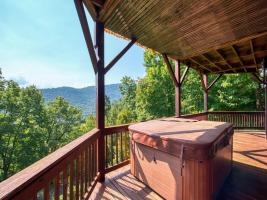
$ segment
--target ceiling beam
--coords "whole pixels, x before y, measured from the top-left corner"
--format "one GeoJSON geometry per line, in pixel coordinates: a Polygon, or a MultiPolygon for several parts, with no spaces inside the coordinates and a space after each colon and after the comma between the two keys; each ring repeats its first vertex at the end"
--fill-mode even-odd
{"type": "Polygon", "coordinates": [[[219,70],[222,70],[222,68],[221,68],[214,63],[208,58],[203,54],[201,56],[206,60],[212,65],[219,70]]]}
{"type": "Polygon", "coordinates": [[[198,66],[206,71],[212,72],[210,69],[197,62],[195,59],[191,58],[189,60],[193,62],[198,65],[198,66]]]}
{"type": "MultiPolygon", "coordinates": [[[[258,65],[253,64],[253,65],[246,66],[246,65],[243,67],[235,68],[235,72],[236,74],[236,70],[243,70],[245,66],[246,69],[251,69],[255,68],[255,71],[258,65]]],[[[227,70],[223,70],[215,72],[216,73],[221,73],[233,71],[232,69],[225,69],[227,70]]]]}
{"type": "MultiPolygon", "coordinates": [[[[242,67],[243,65],[244,67],[244,64],[239,55],[239,54],[236,49],[234,45],[231,45],[231,49],[232,49],[235,55],[238,59],[242,67]]],[[[244,71],[247,72],[246,68],[244,68],[244,71]]]]}
{"type": "Polygon", "coordinates": [[[219,51],[220,50],[215,50],[215,51],[220,57],[227,65],[230,69],[231,71],[232,69],[235,73],[236,71],[231,65],[224,57],[219,51]]]}

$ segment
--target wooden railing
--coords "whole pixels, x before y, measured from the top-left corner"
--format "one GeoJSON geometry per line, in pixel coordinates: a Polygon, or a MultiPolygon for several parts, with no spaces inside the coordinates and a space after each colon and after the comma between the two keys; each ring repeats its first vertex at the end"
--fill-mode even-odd
{"type": "MultiPolygon", "coordinates": [[[[45,199],[43,200],[53,199],[57,200],[62,199],[71,199],[88,199],[96,184],[99,179],[97,156],[97,142],[101,132],[97,129],[93,130],[47,156],[39,161],[30,166],[4,181],[0,183],[0,200],[12,199],[16,200],[25,199],[45,199]]],[[[120,125],[118,126],[109,127],[104,129],[105,137],[105,159],[106,173],[128,164],[130,155],[130,141],[128,127],[130,125],[120,125]]],[[[236,128],[264,128],[264,112],[211,112],[207,113],[201,113],[190,115],[185,115],[181,117],[203,120],[223,121],[233,123],[236,128]]]]}
{"type": "Polygon", "coordinates": [[[190,119],[201,120],[207,120],[208,118],[208,113],[204,112],[201,113],[193,114],[182,115],[181,117],[190,119]]]}
{"type": "Polygon", "coordinates": [[[99,176],[97,164],[97,142],[100,133],[98,129],[95,129],[68,144],[16,174],[4,181],[0,183],[0,200],[12,199],[13,200],[42,199],[46,200],[51,199],[59,200],[60,199],[66,200],[67,199],[73,200],[74,199],[88,199],[97,182],[99,176]]]}
{"type": "Polygon", "coordinates": [[[260,111],[242,112],[235,112],[237,111],[232,112],[224,111],[218,112],[213,111],[215,112],[209,112],[208,115],[208,120],[215,121],[220,121],[232,123],[236,129],[264,129],[264,124],[265,116],[264,111],[260,111]]]}
{"type": "Polygon", "coordinates": [[[265,115],[264,111],[251,111],[247,112],[239,111],[209,111],[211,112],[206,112],[194,114],[184,115],[180,117],[194,119],[198,120],[202,120],[219,121],[232,123],[236,129],[264,129],[265,127],[264,125],[265,115]]]}
{"type": "Polygon", "coordinates": [[[130,154],[130,141],[128,127],[130,125],[118,125],[120,126],[116,126],[110,127],[105,129],[105,154],[106,160],[105,164],[106,168],[106,173],[128,164],[129,164],[130,154]]]}

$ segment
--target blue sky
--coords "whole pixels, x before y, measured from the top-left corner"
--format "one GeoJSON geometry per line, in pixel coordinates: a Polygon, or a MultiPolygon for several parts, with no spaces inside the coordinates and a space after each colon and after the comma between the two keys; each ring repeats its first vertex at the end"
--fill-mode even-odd
{"type": "MultiPolygon", "coordinates": [[[[95,84],[94,74],[79,22],[73,0],[43,0],[39,1],[33,0],[25,0],[21,1],[15,0],[0,0],[0,67],[5,78],[16,80],[23,86],[33,84],[40,88],[65,86],[82,87],[95,84]]],[[[136,79],[145,75],[145,71],[143,65],[143,49],[137,46],[133,46],[126,54],[109,72],[106,78],[106,84],[116,83],[120,82],[121,78],[126,75],[136,79]]],[[[105,38],[106,43],[105,50],[105,59],[106,65],[128,42],[110,35],[106,33],[105,38]]],[[[88,17],[91,32],[93,35],[93,23],[90,17],[88,17]]]]}

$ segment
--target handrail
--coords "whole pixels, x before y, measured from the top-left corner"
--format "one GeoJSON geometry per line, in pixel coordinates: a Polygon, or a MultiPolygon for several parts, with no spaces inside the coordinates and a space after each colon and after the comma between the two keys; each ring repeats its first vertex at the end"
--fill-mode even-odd
{"type": "MultiPolygon", "coordinates": [[[[59,185],[57,186],[55,182],[59,182],[57,183],[60,184],[60,174],[62,171],[64,178],[63,183],[65,188],[66,181],[68,178],[68,170],[72,175],[72,185],[74,181],[73,172],[75,170],[75,174],[84,174],[86,167],[88,170],[88,165],[83,163],[85,163],[83,158],[88,159],[83,155],[88,155],[91,151],[96,152],[96,142],[99,136],[99,129],[94,129],[87,133],[68,144],[45,157],[0,183],[0,200],[13,199],[20,199],[31,198],[35,199],[38,192],[43,189],[45,198],[49,193],[49,187],[53,179],[55,187],[55,196],[59,189],[59,185]],[[74,168],[74,159],[76,163],[74,168]],[[78,170],[78,164],[80,167],[78,170]]],[[[82,184],[87,187],[89,179],[86,183],[86,180],[78,180],[79,177],[75,175],[77,185],[82,184]]],[[[97,176],[97,172],[96,165],[94,163],[94,172],[90,172],[92,176],[92,180],[97,176]]],[[[78,194],[79,196],[83,195],[87,192],[87,188],[84,187],[84,190],[81,190],[83,194],[78,194]]],[[[96,156],[90,154],[92,156],[90,161],[96,162],[96,156]]],[[[66,189],[64,189],[64,194],[62,195],[67,195],[66,189]]]]}
{"type": "Polygon", "coordinates": [[[208,118],[208,112],[200,112],[202,113],[188,114],[180,116],[183,118],[193,119],[200,120],[207,120],[208,118]]]}
{"type": "Polygon", "coordinates": [[[228,114],[244,114],[242,113],[247,114],[258,114],[265,113],[265,111],[209,111],[208,114],[218,114],[216,113],[221,114],[225,114],[223,113],[228,114]]]}

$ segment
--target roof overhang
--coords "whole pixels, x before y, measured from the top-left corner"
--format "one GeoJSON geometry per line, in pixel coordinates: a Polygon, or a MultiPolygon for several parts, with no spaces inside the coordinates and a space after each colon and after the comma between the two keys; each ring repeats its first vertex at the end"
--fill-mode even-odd
{"type": "Polygon", "coordinates": [[[84,0],[85,4],[93,18],[97,19],[95,8],[100,9],[98,20],[104,22],[106,31],[126,39],[136,38],[139,45],[153,50],[160,53],[165,53],[171,58],[178,59],[196,69],[203,72],[218,73],[249,72],[254,71],[258,68],[263,57],[267,56],[267,5],[266,0],[240,0],[238,1],[228,0],[130,0],[84,0]]]}

